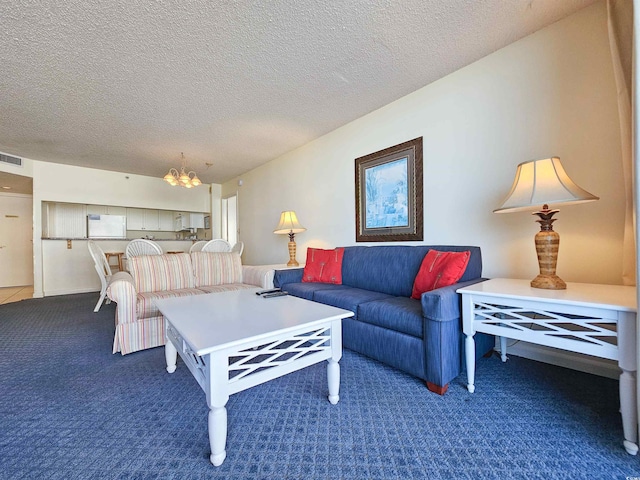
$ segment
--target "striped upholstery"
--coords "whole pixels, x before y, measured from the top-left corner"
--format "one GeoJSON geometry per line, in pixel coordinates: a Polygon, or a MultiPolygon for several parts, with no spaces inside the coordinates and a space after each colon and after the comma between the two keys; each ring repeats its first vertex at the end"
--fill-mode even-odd
{"type": "Polygon", "coordinates": [[[135,256],[128,259],[129,270],[133,279],[136,291],[140,293],[194,288],[194,274],[189,254],[184,253],[176,254],[151,255],[135,256]]]}
{"type": "Polygon", "coordinates": [[[130,272],[118,272],[112,276],[107,289],[107,295],[116,305],[116,326],[113,347],[113,353],[119,352],[123,355],[145,349],[161,346],[165,344],[164,330],[165,326],[164,318],[155,306],[154,299],[176,297],[260,287],[264,289],[273,288],[274,266],[242,266],[239,255],[235,253],[195,252],[191,254],[174,254],[132,257],[128,263],[130,272]]]}
{"type": "MultiPolygon", "coordinates": [[[[113,353],[121,352],[122,355],[142,350],[165,345],[164,332],[164,316],[159,316],[128,323],[117,323],[114,339],[113,348],[113,353]]],[[[116,314],[116,322],[118,317],[116,314]]]]}
{"type": "Polygon", "coordinates": [[[255,286],[246,284],[238,283],[233,284],[227,284],[221,285],[205,286],[199,287],[199,290],[205,293],[215,293],[245,289],[255,288],[255,286]]]}
{"type": "Polygon", "coordinates": [[[195,287],[211,286],[238,283],[243,283],[242,274],[242,267],[240,255],[234,252],[192,252],[191,257],[195,279],[195,287]]]}
{"type": "Polygon", "coordinates": [[[156,306],[154,300],[159,299],[180,297],[203,294],[205,292],[199,289],[181,289],[177,290],[172,290],[153,292],[148,292],[138,293],[137,298],[137,317],[141,319],[162,315],[156,306]]]}

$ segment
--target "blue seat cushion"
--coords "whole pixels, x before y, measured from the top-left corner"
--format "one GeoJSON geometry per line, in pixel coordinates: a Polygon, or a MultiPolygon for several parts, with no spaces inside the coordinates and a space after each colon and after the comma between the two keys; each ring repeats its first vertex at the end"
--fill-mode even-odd
{"type": "Polygon", "coordinates": [[[423,338],[424,334],[424,319],[422,315],[422,306],[420,301],[405,297],[393,297],[387,299],[372,301],[358,305],[358,319],[363,322],[375,325],[419,338],[423,338]]]}
{"type": "Polygon", "coordinates": [[[314,292],[313,300],[322,303],[349,310],[355,313],[354,319],[358,317],[358,306],[363,303],[388,298],[393,298],[392,296],[382,293],[350,287],[343,285],[336,285],[334,289],[318,290],[314,292]]]}
{"type": "Polygon", "coordinates": [[[313,300],[315,292],[321,290],[331,290],[343,288],[350,288],[340,285],[321,283],[306,283],[300,282],[298,283],[288,283],[281,285],[281,289],[292,295],[309,300],[313,300]]]}

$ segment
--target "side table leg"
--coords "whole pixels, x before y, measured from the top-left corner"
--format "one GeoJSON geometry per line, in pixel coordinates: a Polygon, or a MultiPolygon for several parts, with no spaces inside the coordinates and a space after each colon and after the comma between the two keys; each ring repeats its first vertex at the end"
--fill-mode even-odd
{"type": "Polygon", "coordinates": [[[627,452],[632,455],[638,454],[638,447],[637,443],[638,437],[637,432],[638,424],[637,420],[636,385],[636,377],[635,372],[623,371],[620,377],[619,383],[620,395],[620,408],[623,426],[624,440],[623,445],[627,452]]]}
{"type": "Polygon", "coordinates": [[[469,392],[474,394],[475,388],[474,384],[475,378],[475,343],[473,335],[467,335],[465,341],[465,354],[467,374],[468,383],[467,386],[469,392]]]}
{"type": "Polygon", "coordinates": [[[499,336],[500,341],[501,357],[502,362],[506,362],[508,358],[506,353],[507,351],[507,338],[503,336],[499,336]]]}
{"type": "Polygon", "coordinates": [[[227,416],[226,408],[224,406],[220,407],[212,407],[209,412],[208,417],[208,426],[210,445],[211,449],[210,462],[215,466],[220,466],[224,461],[226,457],[227,416]]]}
{"type": "Polygon", "coordinates": [[[177,350],[173,344],[170,339],[166,339],[165,350],[165,358],[167,366],[166,369],[169,374],[175,372],[176,368],[177,354],[177,350]]]}
{"type": "Polygon", "coordinates": [[[340,375],[340,370],[339,363],[333,359],[329,358],[327,366],[327,374],[329,394],[328,398],[330,403],[334,405],[338,403],[339,399],[340,375]]]}

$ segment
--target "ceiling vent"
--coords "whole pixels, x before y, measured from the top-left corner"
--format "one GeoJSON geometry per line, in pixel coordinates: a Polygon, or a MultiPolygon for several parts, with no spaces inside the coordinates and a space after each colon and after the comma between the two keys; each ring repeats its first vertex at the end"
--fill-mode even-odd
{"type": "Polygon", "coordinates": [[[13,165],[22,167],[23,166],[22,159],[20,158],[4,154],[0,154],[0,163],[5,163],[13,165]]]}

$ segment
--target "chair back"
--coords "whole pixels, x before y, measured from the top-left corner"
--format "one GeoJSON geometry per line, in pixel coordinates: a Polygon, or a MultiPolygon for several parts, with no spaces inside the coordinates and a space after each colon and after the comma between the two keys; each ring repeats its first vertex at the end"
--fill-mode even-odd
{"type": "Polygon", "coordinates": [[[239,241],[235,244],[234,244],[231,250],[233,252],[235,252],[239,254],[240,255],[242,255],[244,248],[244,243],[241,241],[239,241]]]}
{"type": "Polygon", "coordinates": [[[130,258],[135,256],[146,255],[160,255],[163,253],[162,249],[158,243],[145,239],[135,239],[130,241],[125,250],[125,257],[130,258]]]}
{"type": "Polygon", "coordinates": [[[209,243],[205,240],[203,241],[199,241],[195,242],[191,247],[190,246],[189,253],[200,251],[202,251],[203,246],[207,243],[209,243]]]}
{"type": "Polygon", "coordinates": [[[222,239],[215,239],[206,243],[202,248],[201,252],[231,252],[231,246],[226,240],[222,239]]]}
{"type": "Polygon", "coordinates": [[[111,276],[112,272],[110,266],[102,249],[98,246],[96,242],[92,240],[88,240],[88,249],[93,260],[95,265],[96,270],[101,279],[101,280],[105,280],[111,276]]]}

